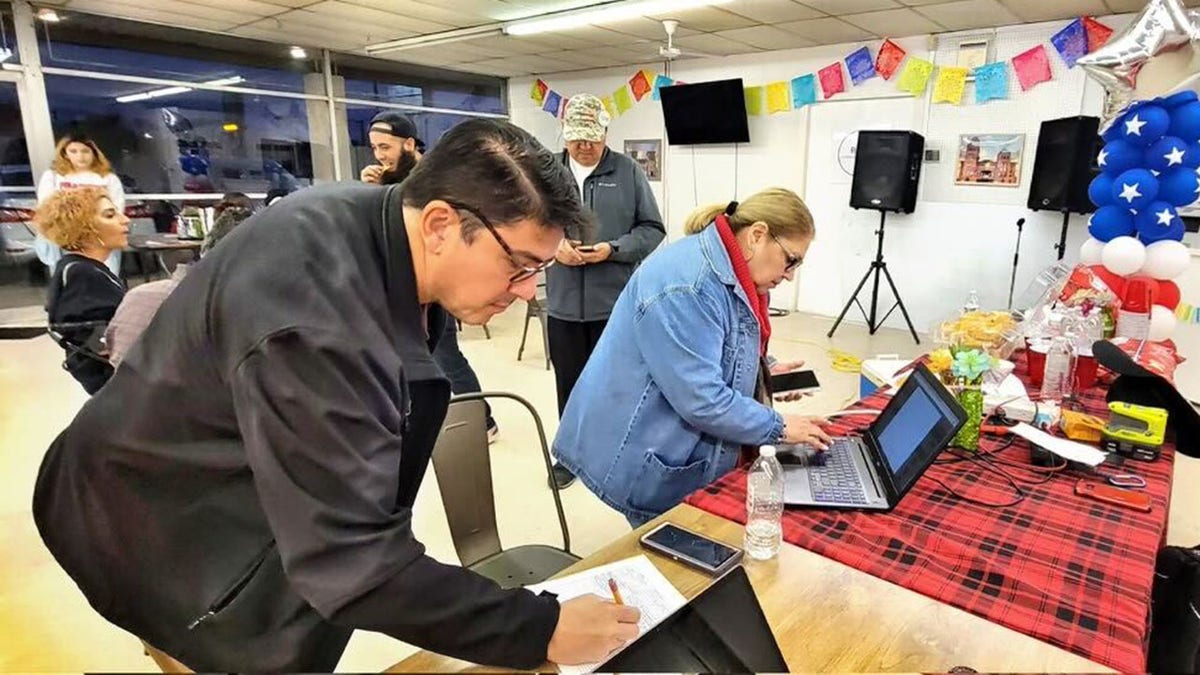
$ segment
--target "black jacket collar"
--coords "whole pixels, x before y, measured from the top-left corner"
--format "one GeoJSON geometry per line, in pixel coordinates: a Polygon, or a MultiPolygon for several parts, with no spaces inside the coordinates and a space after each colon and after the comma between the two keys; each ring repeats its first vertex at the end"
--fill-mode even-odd
{"type": "Polygon", "coordinates": [[[421,306],[419,301],[411,248],[403,215],[403,200],[399,185],[387,187],[382,206],[381,226],[378,232],[377,241],[385,269],[386,290],[398,340],[397,348],[404,364],[407,380],[443,379],[443,375],[431,355],[447,319],[446,313],[437,305],[421,306]]]}

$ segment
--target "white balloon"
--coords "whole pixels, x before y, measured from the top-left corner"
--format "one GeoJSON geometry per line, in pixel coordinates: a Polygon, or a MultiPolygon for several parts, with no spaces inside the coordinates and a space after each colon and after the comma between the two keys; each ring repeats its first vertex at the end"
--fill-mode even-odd
{"type": "Polygon", "coordinates": [[[1151,307],[1149,333],[1148,339],[1153,342],[1156,342],[1170,339],[1174,332],[1176,324],[1176,318],[1174,312],[1165,306],[1159,305],[1155,305],[1151,307]]]}
{"type": "Polygon", "coordinates": [[[1121,276],[1130,276],[1142,269],[1146,259],[1146,247],[1134,237],[1123,236],[1112,239],[1104,245],[1101,258],[1104,267],[1114,274],[1121,276]]]}
{"type": "Polygon", "coordinates": [[[1090,238],[1081,245],[1080,254],[1080,264],[1087,266],[1100,264],[1103,250],[1105,243],[1094,238],[1090,238]]]}
{"type": "Polygon", "coordinates": [[[1153,243],[1146,247],[1146,258],[1140,274],[1159,280],[1172,280],[1180,276],[1188,267],[1190,256],[1187,246],[1181,242],[1168,240],[1153,243]]]}

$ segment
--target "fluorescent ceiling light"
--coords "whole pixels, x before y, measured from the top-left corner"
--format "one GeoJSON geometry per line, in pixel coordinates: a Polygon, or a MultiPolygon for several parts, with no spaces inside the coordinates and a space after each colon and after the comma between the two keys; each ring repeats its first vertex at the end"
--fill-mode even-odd
{"type": "Polygon", "coordinates": [[[307,59],[307,54],[306,50],[301,47],[297,46],[292,46],[290,49],[290,56],[294,59],[307,59]]]}
{"type": "MultiPolygon", "coordinates": [[[[193,87],[174,86],[133,94],[120,96],[115,99],[117,103],[127,103],[173,95],[192,91],[193,87]]],[[[212,86],[233,85],[244,81],[243,76],[233,76],[225,78],[203,82],[202,85],[212,86]]]]}
{"type": "Polygon", "coordinates": [[[56,11],[50,8],[41,8],[36,12],[36,17],[44,22],[55,23],[60,22],[61,18],[56,11]]]}
{"type": "Polygon", "coordinates": [[[609,23],[644,16],[651,16],[726,3],[731,0],[632,0],[634,1],[609,3],[602,6],[562,12],[540,18],[516,21],[506,25],[503,32],[510,35],[529,35],[538,33],[567,30],[593,24],[609,23]]]}
{"type": "Polygon", "coordinates": [[[434,46],[487,37],[503,35],[502,27],[499,23],[487,25],[456,29],[412,36],[366,46],[365,51],[370,55],[374,55],[387,52],[434,46]]]}

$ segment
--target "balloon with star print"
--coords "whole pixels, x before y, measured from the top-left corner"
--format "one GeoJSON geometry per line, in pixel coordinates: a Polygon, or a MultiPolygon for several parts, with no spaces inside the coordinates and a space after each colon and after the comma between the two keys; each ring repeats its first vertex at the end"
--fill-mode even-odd
{"type": "Polygon", "coordinates": [[[1152,170],[1164,172],[1180,167],[1195,168],[1200,165],[1200,153],[1196,152],[1196,144],[1189,144],[1180,138],[1172,136],[1164,136],[1149,147],[1145,154],[1145,166],[1152,170]]]}
{"type": "Polygon", "coordinates": [[[1088,195],[1091,202],[1098,207],[1104,206],[1112,203],[1112,190],[1113,178],[1105,173],[1098,173],[1090,184],[1088,190],[1088,195]]]}
{"type": "Polygon", "coordinates": [[[1134,219],[1140,241],[1147,245],[1162,241],[1181,241],[1185,231],[1184,224],[1173,206],[1165,202],[1159,201],[1151,203],[1147,208],[1140,211],[1134,219]]]}
{"type": "Polygon", "coordinates": [[[1200,175],[1195,170],[1185,167],[1178,167],[1164,173],[1159,179],[1159,193],[1157,198],[1176,207],[1182,207],[1187,206],[1200,199],[1200,175]]]}
{"type": "Polygon", "coordinates": [[[1098,165],[1104,173],[1114,177],[1130,169],[1139,167],[1144,159],[1144,150],[1126,141],[1118,139],[1109,142],[1102,148],[1097,158],[1098,165]]]}
{"type": "Polygon", "coordinates": [[[1200,101],[1194,100],[1172,110],[1170,114],[1171,120],[1168,133],[1190,142],[1200,141],[1200,101]]]}
{"type": "Polygon", "coordinates": [[[1090,236],[1099,241],[1106,243],[1118,237],[1135,235],[1137,231],[1133,216],[1127,208],[1114,204],[1099,207],[1089,218],[1088,228],[1090,236]]]}
{"type": "Polygon", "coordinates": [[[1118,121],[1120,137],[1138,146],[1146,147],[1154,143],[1165,134],[1170,126],[1171,120],[1170,116],[1164,108],[1156,105],[1148,105],[1133,110],[1118,121]]]}
{"type": "Polygon", "coordinates": [[[1159,192],[1159,181],[1146,169],[1137,168],[1126,171],[1114,179],[1112,188],[1113,202],[1126,208],[1140,211],[1156,199],[1159,192]]]}

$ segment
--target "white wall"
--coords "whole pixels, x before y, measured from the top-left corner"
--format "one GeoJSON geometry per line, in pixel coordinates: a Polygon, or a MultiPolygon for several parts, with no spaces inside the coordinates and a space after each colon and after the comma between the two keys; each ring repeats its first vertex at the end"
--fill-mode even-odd
{"type": "MultiPolygon", "coordinates": [[[[804,266],[799,288],[780,288],[773,298],[772,305],[836,316],[874,256],[878,213],[848,208],[849,177],[839,172],[833,155],[843,134],[862,128],[913,129],[926,137],[926,147],[942,150],[941,163],[924,165],[918,205],[913,215],[888,215],[885,257],[918,330],[925,330],[957,308],[970,290],[977,289],[986,307],[1006,307],[1018,218],[1026,218],[1016,294],[1044,267],[1055,262],[1061,215],[1029,212],[1025,207],[1040,121],[1078,114],[1099,115],[1103,91],[1078,68],[1067,70],[1048,40],[1066,21],[1054,22],[896,40],[908,53],[953,66],[958,42],[981,35],[992,36],[993,59],[1006,60],[1040,43],[1046,47],[1055,79],[1023,93],[1011,71],[1010,99],[974,105],[974,87],[968,83],[963,105],[929,104],[932,83],[922,100],[899,94],[894,80],[873,79],[845,93],[801,110],[750,118],[751,143],[739,146],[666,147],[663,184],[653,183],[672,239],[681,237],[681,222],[698,203],[723,202],[773,184],[787,187],[802,195],[816,216],[818,235],[804,266]],[[1009,132],[1026,134],[1021,183],[1018,188],[953,186],[953,167],[959,133],[1009,132]]],[[[877,50],[880,40],[712,59],[685,59],[674,62],[671,76],[689,82],[740,77],[751,87],[815,72],[866,43],[877,50]]],[[[554,149],[563,147],[558,122],[528,97],[533,78],[514,78],[509,82],[513,121],[554,149]]],[[[637,70],[637,65],[618,68],[540,76],[565,96],[584,92],[607,96],[637,70]]],[[[664,138],[660,103],[647,99],[611,123],[609,145],[619,151],[627,139],[664,138]]],[[[1086,216],[1072,216],[1067,258],[1072,261],[1086,235],[1086,216]]],[[[1118,29],[1127,18],[1105,17],[1105,23],[1118,29]]],[[[886,325],[900,327],[904,325],[898,311],[886,325]]],[[[662,72],[663,64],[648,63],[645,67],[662,72]]],[[[846,320],[862,321],[854,309],[846,320]]]]}

